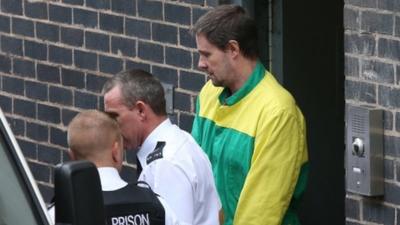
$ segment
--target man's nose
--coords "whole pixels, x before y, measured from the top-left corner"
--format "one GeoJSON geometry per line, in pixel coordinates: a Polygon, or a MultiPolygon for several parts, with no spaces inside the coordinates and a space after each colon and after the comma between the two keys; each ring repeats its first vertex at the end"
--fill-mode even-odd
{"type": "Polygon", "coordinates": [[[200,57],[198,63],[198,68],[203,70],[207,68],[207,64],[206,63],[202,57],[200,57]]]}

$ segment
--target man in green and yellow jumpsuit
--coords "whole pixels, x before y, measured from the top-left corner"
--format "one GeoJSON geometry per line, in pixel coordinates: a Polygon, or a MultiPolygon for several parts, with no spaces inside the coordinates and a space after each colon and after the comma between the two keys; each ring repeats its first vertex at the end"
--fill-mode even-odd
{"type": "Polygon", "coordinates": [[[192,29],[195,36],[199,55],[198,67],[208,74],[209,80],[202,89],[197,99],[196,116],[193,125],[192,135],[207,154],[211,162],[214,176],[223,207],[225,225],[233,224],[238,225],[300,225],[296,212],[297,204],[305,189],[308,171],[308,162],[305,121],[301,112],[292,96],[275,79],[264,67],[258,59],[257,41],[257,31],[255,23],[245,12],[242,7],[231,5],[222,5],[208,12],[199,19],[192,29]]]}

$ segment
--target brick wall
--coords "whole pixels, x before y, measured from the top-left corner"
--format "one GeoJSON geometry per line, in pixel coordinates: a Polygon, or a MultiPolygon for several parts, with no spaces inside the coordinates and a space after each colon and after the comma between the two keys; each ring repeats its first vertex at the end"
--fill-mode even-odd
{"type": "Polygon", "coordinates": [[[367,104],[384,110],[384,163],[385,193],[384,197],[374,198],[364,197],[355,194],[347,193],[346,198],[346,224],[352,225],[361,224],[400,224],[400,162],[400,66],[400,2],[396,0],[346,0],[344,10],[345,32],[345,73],[346,77],[345,88],[346,104],[367,104]]]}
{"type": "MultiPolygon", "coordinates": [[[[44,196],[47,202],[52,194],[53,165],[69,159],[66,153],[66,127],[71,119],[81,109],[102,108],[103,103],[100,92],[102,85],[107,78],[124,69],[135,68],[142,68],[153,73],[163,82],[171,84],[175,87],[174,96],[174,113],[170,118],[182,128],[190,131],[193,115],[196,95],[205,81],[205,76],[196,69],[198,56],[196,52],[194,39],[187,33],[190,25],[209,8],[217,4],[218,0],[182,0],[178,1],[158,0],[0,0],[0,106],[7,118],[44,196]]],[[[135,162],[133,154],[127,154],[127,162],[123,172],[124,179],[133,180],[134,173],[131,162],[135,162]]]]}

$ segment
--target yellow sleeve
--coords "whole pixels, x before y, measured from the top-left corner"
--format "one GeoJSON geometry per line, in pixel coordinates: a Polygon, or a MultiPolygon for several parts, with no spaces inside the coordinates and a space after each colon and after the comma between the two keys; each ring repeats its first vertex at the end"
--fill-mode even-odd
{"type": "Polygon", "coordinates": [[[280,225],[291,200],[297,181],[301,167],[302,161],[307,157],[306,146],[304,121],[301,115],[295,113],[280,111],[271,116],[271,114],[260,119],[257,129],[257,133],[255,137],[255,145],[251,163],[251,166],[239,199],[234,218],[234,225],[280,225]]]}

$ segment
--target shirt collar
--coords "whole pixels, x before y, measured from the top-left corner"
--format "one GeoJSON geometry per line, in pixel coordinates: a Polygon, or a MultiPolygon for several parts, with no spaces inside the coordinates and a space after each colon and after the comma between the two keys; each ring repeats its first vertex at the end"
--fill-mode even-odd
{"type": "Polygon", "coordinates": [[[224,88],[219,97],[219,101],[221,105],[229,105],[229,106],[233,105],[238,102],[254,89],[255,86],[262,80],[265,75],[265,69],[261,62],[257,60],[256,66],[250,76],[242,87],[232,95],[230,96],[229,97],[230,92],[228,88],[224,88]]]}
{"type": "Polygon", "coordinates": [[[139,150],[137,154],[137,156],[141,164],[142,168],[147,165],[146,160],[147,156],[154,150],[157,144],[157,142],[162,141],[166,141],[164,137],[166,136],[165,134],[167,133],[169,129],[172,124],[170,120],[167,118],[154,129],[145,140],[139,150]]]}
{"type": "Polygon", "coordinates": [[[104,191],[111,191],[119,189],[127,185],[127,182],[126,182],[121,178],[117,169],[113,167],[100,167],[99,169],[98,167],[99,176],[103,192],[104,191]]]}

